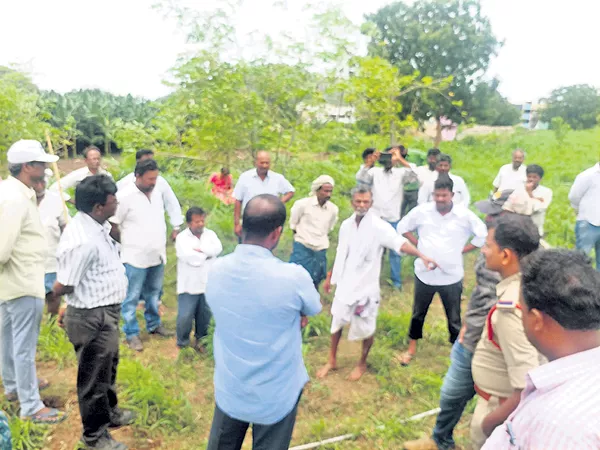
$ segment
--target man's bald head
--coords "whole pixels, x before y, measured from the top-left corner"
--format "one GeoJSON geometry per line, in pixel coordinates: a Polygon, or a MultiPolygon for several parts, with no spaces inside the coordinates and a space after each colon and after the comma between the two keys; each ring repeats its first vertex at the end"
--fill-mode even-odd
{"type": "Polygon", "coordinates": [[[516,149],[515,151],[514,149],[512,156],[513,167],[516,171],[523,163],[525,158],[525,152],[521,149],[516,149]]]}
{"type": "MultiPolygon", "coordinates": [[[[275,231],[283,227],[287,215],[285,207],[282,201],[276,196],[269,194],[262,194],[251,199],[244,209],[242,225],[243,233],[243,241],[261,242],[268,240],[275,231]]],[[[276,246],[281,230],[274,239],[274,244],[270,249],[276,246]]]]}
{"type": "Polygon", "coordinates": [[[255,166],[257,170],[258,175],[262,177],[266,176],[270,168],[271,159],[269,152],[265,151],[259,151],[256,155],[255,162],[255,166]]]}

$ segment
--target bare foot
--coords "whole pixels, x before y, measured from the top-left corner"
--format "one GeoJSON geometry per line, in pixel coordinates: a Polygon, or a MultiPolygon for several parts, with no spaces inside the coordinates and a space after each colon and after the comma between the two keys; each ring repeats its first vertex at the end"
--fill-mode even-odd
{"type": "Polygon", "coordinates": [[[367,365],[365,364],[358,364],[353,370],[348,377],[349,382],[350,381],[358,381],[367,371],[367,365]]]}
{"type": "Polygon", "coordinates": [[[403,354],[396,357],[397,361],[403,366],[408,366],[411,362],[415,355],[409,351],[408,351],[404,353],[403,354]]]}
{"type": "Polygon", "coordinates": [[[328,363],[324,365],[321,369],[318,370],[316,374],[317,378],[321,379],[326,377],[330,371],[335,371],[337,368],[335,363],[328,362],[328,363]]]}

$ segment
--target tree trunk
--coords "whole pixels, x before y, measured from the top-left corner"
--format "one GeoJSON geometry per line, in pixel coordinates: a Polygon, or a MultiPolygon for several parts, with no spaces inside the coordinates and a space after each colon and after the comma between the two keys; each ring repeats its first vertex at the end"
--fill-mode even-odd
{"type": "Polygon", "coordinates": [[[110,152],[110,142],[111,142],[108,136],[108,135],[105,134],[104,145],[105,156],[109,156],[110,152]]]}
{"type": "Polygon", "coordinates": [[[442,140],[442,130],[441,119],[440,117],[436,117],[436,134],[433,146],[435,147],[433,148],[439,148],[439,146],[442,140]]]}
{"type": "MultiPolygon", "coordinates": [[[[72,153],[71,157],[74,158],[76,157],[77,147],[77,138],[75,135],[73,139],[72,153]]],[[[68,154],[67,156],[69,156],[68,154]]]]}

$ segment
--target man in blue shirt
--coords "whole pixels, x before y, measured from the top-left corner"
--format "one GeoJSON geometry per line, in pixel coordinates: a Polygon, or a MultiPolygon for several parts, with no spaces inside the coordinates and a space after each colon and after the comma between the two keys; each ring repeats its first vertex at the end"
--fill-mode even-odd
{"type": "Polygon", "coordinates": [[[249,424],[253,424],[253,450],[287,450],[290,443],[300,397],[304,386],[309,380],[302,356],[301,322],[305,324],[305,316],[315,315],[321,310],[320,297],[308,272],[299,265],[282,262],[271,253],[278,244],[286,217],[284,203],[272,194],[261,194],[249,201],[243,213],[242,242],[233,253],[217,260],[209,272],[205,296],[215,318],[214,348],[215,370],[214,380],[216,406],[207,450],[240,450],[249,424]]]}

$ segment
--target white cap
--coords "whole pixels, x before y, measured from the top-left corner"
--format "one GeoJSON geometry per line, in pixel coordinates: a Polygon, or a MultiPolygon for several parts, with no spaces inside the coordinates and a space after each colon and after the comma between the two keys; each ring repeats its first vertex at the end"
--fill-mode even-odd
{"type": "Polygon", "coordinates": [[[55,162],[59,159],[58,156],[46,154],[40,142],[33,140],[19,140],[10,147],[7,153],[8,162],[12,164],[20,164],[34,162],[41,162],[50,163],[55,162]]]}

